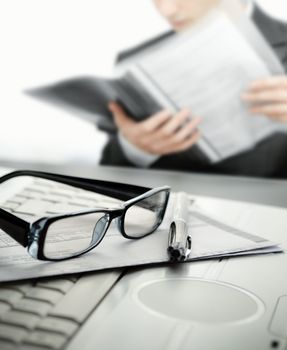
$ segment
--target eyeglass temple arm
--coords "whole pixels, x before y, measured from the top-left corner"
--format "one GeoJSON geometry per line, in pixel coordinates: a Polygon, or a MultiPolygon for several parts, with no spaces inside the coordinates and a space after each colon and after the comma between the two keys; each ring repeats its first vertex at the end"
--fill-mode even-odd
{"type": "Polygon", "coordinates": [[[144,193],[150,190],[151,188],[127,184],[114,182],[83,178],[50,173],[26,170],[21,171],[15,171],[1,177],[0,179],[0,183],[17,176],[33,176],[61,183],[105,195],[126,201],[144,193]]]}
{"type": "Polygon", "coordinates": [[[0,208],[0,229],[1,229],[17,242],[25,248],[28,244],[28,234],[30,226],[30,224],[29,223],[14,215],[0,208]]]}

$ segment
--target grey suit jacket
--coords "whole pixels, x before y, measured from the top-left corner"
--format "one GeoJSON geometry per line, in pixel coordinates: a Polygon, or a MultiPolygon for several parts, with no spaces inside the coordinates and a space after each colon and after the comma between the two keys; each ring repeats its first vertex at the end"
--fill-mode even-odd
{"type": "MultiPolygon", "coordinates": [[[[152,164],[152,168],[201,172],[266,177],[278,177],[287,178],[287,135],[283,134],[276,134],[260,143],[253,149],[230,158],[215,165],[208,164],[199,157],[195,147],[188,151],[162,157],[152,164]]],[[[253,15],[253,20],[259,29],[270,44],[287,70],[287,24],[270,17],[256,5],[253,15]]],[[[124,154],[118,141],[117,135],[110,135],[109,140],[103,151],[101,164],[108,165],[133,166],[127,159],[124,154]]],[[[128,55],[141,48],[172,34],[172,31],[131,50],[124,52],[119,55],[118,60],[122,60],[128,55]]]]}

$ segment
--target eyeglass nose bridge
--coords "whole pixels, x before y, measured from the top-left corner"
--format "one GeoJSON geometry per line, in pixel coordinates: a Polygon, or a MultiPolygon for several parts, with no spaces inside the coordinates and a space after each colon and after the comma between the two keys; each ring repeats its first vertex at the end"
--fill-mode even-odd
{"type": "Polygon", "coordinates": [[[96,223],[94,227],[93,232],[92,238],[90,244],[90,245],[95,246],[101,241],[107,230],[110,223],[110,218],[108,214],[106,214],[100,218],[96,223]]]}
{"type": "Polygon", "coordinates": [[[122,234],[123,234],[123,224],[126,208],[124,207],[115,212],[114,215],[115,223],[119,232],[122,234]]]}
{"type": "Polygon", "coordinates": [[[116,224],[119,229],[120,229],[121,225],[121,220],[124,209],[116,209],[111,212],[106,214],[98,220],[94,227],[93,233],[90,245],[94,246],[98,245],[103,238],[105,234],[113,219],[116,219],[116,224]]]}

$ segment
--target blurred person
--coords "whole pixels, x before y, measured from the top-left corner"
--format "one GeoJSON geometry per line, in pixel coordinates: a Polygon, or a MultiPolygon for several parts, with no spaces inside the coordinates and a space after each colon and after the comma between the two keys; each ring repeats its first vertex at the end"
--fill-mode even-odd
{"type": "MultiPolygon", "coordinates": [[[[171,117],[170,111],[163,110],[140,122],[136,122],[128,115],[124,111],[118,103],[110,102],[109,107],[119,131],[117,135],[111,135],[102,155],[101,164],[109,165],[132,166],[213,173],[231,174],[268,177],[287,177],[287,134],[278,133],[260,142],[255,148],[215,164],[206,164],[199,159],[194,147],[200,137],[200,116],[193,116],[192,120],[187,120],[193,113],[187,109],[183,109],[171,117]]],[[[272,119],[287,123],[287,76],[275,76],[252,82],[247,91],[243,92],[242,99],[250,105],[250,113],[255,114],[260,113],[272,119]]],[[[218,4],[220,0],[153,0],[158,11],[169,23],[175,32],[180,32],[188,28],[205,15],[218,4]]],[[[278,56],[287,71],[287,24],[270,17],[252,1],[244,0],[238,0],[243,4],[246,15],[251,17],[253,21],[278,56]]],[[[118,58],[118,62],[124,59],[130,52],[158,41],[165,37],[168,33],[132,50],[121,53],[118,58]]]]}

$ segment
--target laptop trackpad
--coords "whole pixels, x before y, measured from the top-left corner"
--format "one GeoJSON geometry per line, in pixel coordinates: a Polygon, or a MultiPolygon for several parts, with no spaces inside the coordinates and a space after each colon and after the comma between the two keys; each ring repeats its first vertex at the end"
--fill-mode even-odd
{"type": "Polygon", "coordinates": [[[175,279],[157,280],[141,286],[137,291],[137,296],[138,300],[144,307],[153,312],[169,317],[201,323],[214,323],[247,322],[255,319],[261,315],[264,311],[264,305],[256,296],[240,288],[224,283],[203,280],[174,278],[175,279]]]}

